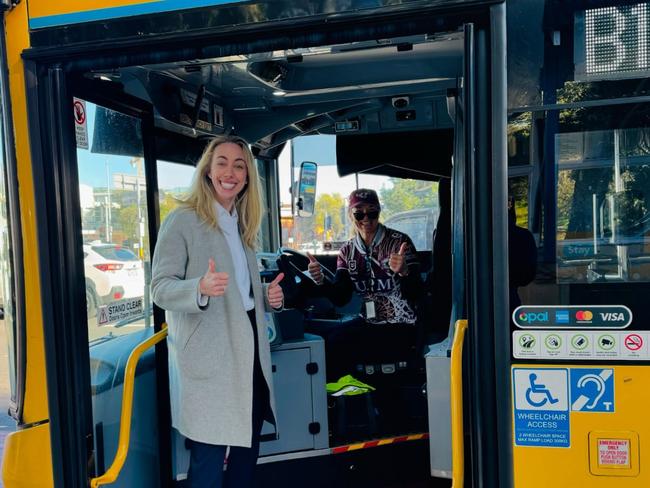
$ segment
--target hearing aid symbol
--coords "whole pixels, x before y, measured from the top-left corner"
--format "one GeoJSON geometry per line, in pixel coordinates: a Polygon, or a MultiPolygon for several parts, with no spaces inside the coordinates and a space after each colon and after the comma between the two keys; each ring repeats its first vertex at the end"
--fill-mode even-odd
{"type": "Polygon", "coordinates": [[[613,369],[594,370],[572,370],[572,411],[612,412],[614,408],[613,375],[613,369]]]}

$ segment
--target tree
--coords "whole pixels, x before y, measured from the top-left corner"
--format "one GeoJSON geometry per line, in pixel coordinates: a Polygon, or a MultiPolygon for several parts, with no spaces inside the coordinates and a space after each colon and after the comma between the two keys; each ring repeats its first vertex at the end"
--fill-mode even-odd
{"type": "Polygon", "coordinates": [[[160,218],[160,222],[162,223],[170,212],[174,209],[179,205],[178,195],[174,195],[173,193],[169,192],[165,192],[159,202],[160,218]]]}
{"type": "Polygon", "coordinates": [[[136,205],[132,204],[118,209],[113,209],[113,223],[114,231],[121,230],[126,239],[137,242],[138,228],[139,224],[138,219],[138,210],[136,205]]]}
{"type": "Polygon", "coordinates": [[[316,202],[314,220],[314,229],[317,238],[319,237],[325,240],[343,240],[347,238],[345,235],[345,223],[342,210],[345,206],[345,201],[341,194],[336,193],[332,194],[320,194],[316,202]],[[327,229],[325,223],[329,224],[327,229]]]}
{"type": "Polygon", "coordinates": [[[396,213],[404,211],[422,208],[430,208],[438,206],[438,183],[436,182],[391,178],[392,187],[388,188],[382,188],[379,193],[382,204],[382,213],[384,219],[396,213]]]}
{"type": "Polygon", "coordinates": [[[332,194],[319,194],[316,200],[314,214],[310,217],[297,217],[295,220],[295,230],[294,237],[296,238],[295,245],[300,245],[316,241],[339,240],[343,240],[349,238],[345,234],[345,221],[343,217],[343,210],[345,206],[345,200],[339,193],[332,194]],[[327,216],[328,229],[325,228],[326,220],[327,216]]]}
{"type": "Polygon", "coordinates": [[[514,177],[509,179],[509,193],[514,199],[516,219],[516,225],[524,228],[528,228],[528,190],[529,182],[527,176],[522,176],[518,177],[514,177]]]}

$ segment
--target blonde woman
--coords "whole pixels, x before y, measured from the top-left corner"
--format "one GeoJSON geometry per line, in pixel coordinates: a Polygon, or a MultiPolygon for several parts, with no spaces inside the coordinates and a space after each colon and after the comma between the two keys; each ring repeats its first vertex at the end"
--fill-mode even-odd
{"type": "Polygon", "coordinates": [[[283,277],[282,273],[270,284],[262,286],[254,251],[262,216],[260,184],[253,156],[245,141],[232,137],[217,137],[208,144],[197,166],[190,194],[180,207],[169,214],[161,226],[153,261],[152,291],[154,301],[165,310],[169,327],[168,345],[172,425],[189,440],[190,454],[189,487],[253,487],[253,474],[259,450],[259,434],[264,420],[275,423],[274,403],[269,343],[264,325],[264,310],[282,309],[283,293],[279,283],[283,277]],[[230,450],[227,472],[223,473],[224,457],[229,446],[230,450]]]}

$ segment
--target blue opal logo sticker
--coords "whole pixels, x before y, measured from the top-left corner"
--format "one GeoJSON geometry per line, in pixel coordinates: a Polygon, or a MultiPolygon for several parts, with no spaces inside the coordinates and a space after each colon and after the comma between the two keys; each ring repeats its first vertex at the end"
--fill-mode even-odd
{"type": "Polygon", "coordinates": [[[526,323],[544,322],[548,322],[548,312],[547,311],[543,312],[519,312],[518,317],[519,321],[526,323]]]}

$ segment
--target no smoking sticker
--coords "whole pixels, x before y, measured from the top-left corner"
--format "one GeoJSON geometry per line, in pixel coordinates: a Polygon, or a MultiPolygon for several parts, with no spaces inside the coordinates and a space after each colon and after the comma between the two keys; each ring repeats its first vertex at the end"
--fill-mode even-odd
{"type": "Polygon", "coordinates": [[[89,149],[88,138],[86,104],[84,100],[74,98],[73,103],[73,111],[75,123],[75,130],[76,144],[78,148],[85,149],[89,149]]]}
{"type": "Polygon", "coordinates": [[[643,345],[643,338],[638,334],[630,334],[625,337],[624,343],[626,348],[631,351],[638,351],[643,345]]]}
{"type": "Polygon", "coordinates": [[[74,104],[74,108],[75,122],[78,124],[82,124],[86,121],[85,104],[80,100],[75,100],[74,104]]]}

